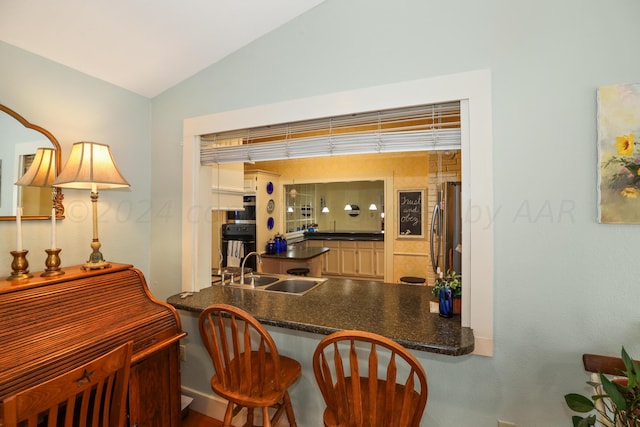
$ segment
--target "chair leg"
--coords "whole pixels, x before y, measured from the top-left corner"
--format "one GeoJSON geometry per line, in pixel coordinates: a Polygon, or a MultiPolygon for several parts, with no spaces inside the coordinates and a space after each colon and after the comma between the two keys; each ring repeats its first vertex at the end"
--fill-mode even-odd
{"type": "Polygon", "coordinates": [[[254,427],[254,408],[247,407],[247,413],[245,426],[250,427],[254,427]]]}
{"type": "Polygon", "coordinates": [[[233,403],[229,401],[226,409],[223,423],[223,427],[233,427],[231,423],[233,416],[233,403]]]}
{"type": "Polygon", "coordinates": [[[271,422],[268,410],[270,408],[266,407],[263,407],[262,409],[263,423],[263,427],[271,427],[271,422]]]}
{"type": "Polygon", "coordinates": [[[291,427],[297,427],[297,426],[291,401],[288,391],[285,391],[283,397],[283,402],[288,420],[291,427]]]}

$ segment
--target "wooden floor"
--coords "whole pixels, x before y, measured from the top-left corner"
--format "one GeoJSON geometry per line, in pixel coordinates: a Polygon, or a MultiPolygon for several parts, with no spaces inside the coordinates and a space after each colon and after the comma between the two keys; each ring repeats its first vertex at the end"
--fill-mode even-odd
{"type": "Polygon", "coordinates": [[[197,412],[190,410],[188,415],[182,421],[182,427],[222,427],[222,422],[206,416],[197,412]]]}

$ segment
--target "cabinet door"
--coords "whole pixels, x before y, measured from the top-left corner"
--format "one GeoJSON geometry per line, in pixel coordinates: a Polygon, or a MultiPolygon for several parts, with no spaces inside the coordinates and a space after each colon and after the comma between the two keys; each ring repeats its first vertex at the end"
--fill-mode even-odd
{"type": "Polygon", "coordinates": [[[357,268],[359,276],[366,276],[375,277],[375,262],[374,247],[373,242],[357,242],[357,268]]]}
{"type": "Polygon", "coordinates": [[[350,241],[342,241],[340,244],[340,259],[341,275],[358,275],[357,247],[357,243],[350,241]]]}
{"type": "Polygon", "coordinates": [[[323,274],[332,274],[336,275],[340,274],[340,246],[339,242],[326,240],[321,242],[323,242],[323,246],[330,248],[329,252],[326,252],[323,256],[323,274]]]}
{"type": "Polygon", "coordinates": [[[384,267],[385,263],[384,250],[384,242],[375,242],[374,247],[375,269],[375,275],[378,277],[384,277],[384,267]]]}

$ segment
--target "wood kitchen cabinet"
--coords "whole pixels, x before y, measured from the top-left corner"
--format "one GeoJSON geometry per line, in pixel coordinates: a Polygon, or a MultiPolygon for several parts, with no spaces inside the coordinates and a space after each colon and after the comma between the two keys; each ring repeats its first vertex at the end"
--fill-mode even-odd
{"type": "Polygon", "coordinates": [[[374,254],[375,264],[374,275],[377,277],[384,277],[385,269],[384,242],[376,241],[374,243],[374,254]]]}
{"type": "MultiPolygon", "coordinates": [[[[322,275],[340,275],[340,242],[331,240],[307,240],[305,242],[308,247],[326,247],[330,248],[330,251],[322,255],[322,275]]],[[[299,243],[296,243],[297,246],[299,243]]]]}
{"type": "Polygon", "coordinates": [[[323,261],[325,262],[324,267],[324,273],[329,275],[333,274],[338,276],[340,273],[340,249],[339,242],[335,241],[324,241],[325,246],[330,248],[330,251],[324,255],[323,261]]]}
{"type": "Polygon", "coordinates": [[[324,254],[322,260],[322,271],[323,275],[347,276],[345,277],[356,276],[366,278],[384,278],[384,242],[378,241],[356,241],[322,240],[308,240],[307,245],[315,247],[329,247],[330,251],[324,254]]]}
{"type": "Polygon", "coordinates": [[[353,241],[340,241],[340,261],[341,265],[340,274],[345,275],[353,276],[358,275],[358,257],[357,242],[353,241]]]}
{"type": "Polygon", "coordinates": [[[374,242],[370,241],[358,241],[357,244],[357,266],[358,274],[364,276],[376,276],[376,262],[375,253],[374,242]]]}

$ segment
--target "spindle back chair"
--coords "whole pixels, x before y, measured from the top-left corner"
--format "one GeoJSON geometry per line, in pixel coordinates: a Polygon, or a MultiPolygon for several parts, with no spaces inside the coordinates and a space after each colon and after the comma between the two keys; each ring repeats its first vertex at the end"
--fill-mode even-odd
{"type": "Polygon", "coordinates": [[[255,408],[262,408],[263,426],[275,425],[284,410],[291,426],[296,426],[294,414],[288,390],[301,376],[301,366],[299,362],[279,354],[275,343],[268,331],[250,314],[234,306],[223,304],[215,304],[206,308],[199,316],[199,330],[202,341],[212,360],[215,373],[210,382],[212,389],[215,393],[228,400],[223,425],[230,426],[233,417],[243,408],[247,408],[247,425],[253,426],[253,413],[255,408]],[[277,409],[270,418],[268,410],[271,406],[277,409]]]}
{"type": "Polygon", "coordinates": [[[126,423],[127,408],[126,402],[133,343],[129,342],[119,346],[106,354],[56,377],[10,396],[3,401],[4,409],[4,418],[3,422],[5,427],[67,426],[82,427],[88,426],[97,427],[123,427],[126,423]]]}
{"type": "Polygon", "coordinates": [[[325,426],[358,427],[418,427],[426,405],[428,390],[425,371],[415,357],[401,345],[385,337],[373,333],[358,331],[343,331],[331,334],[322,340],[318,345],[313,356],[313,368],[316,380],[326,404],[323,418],[325,426]]]}

